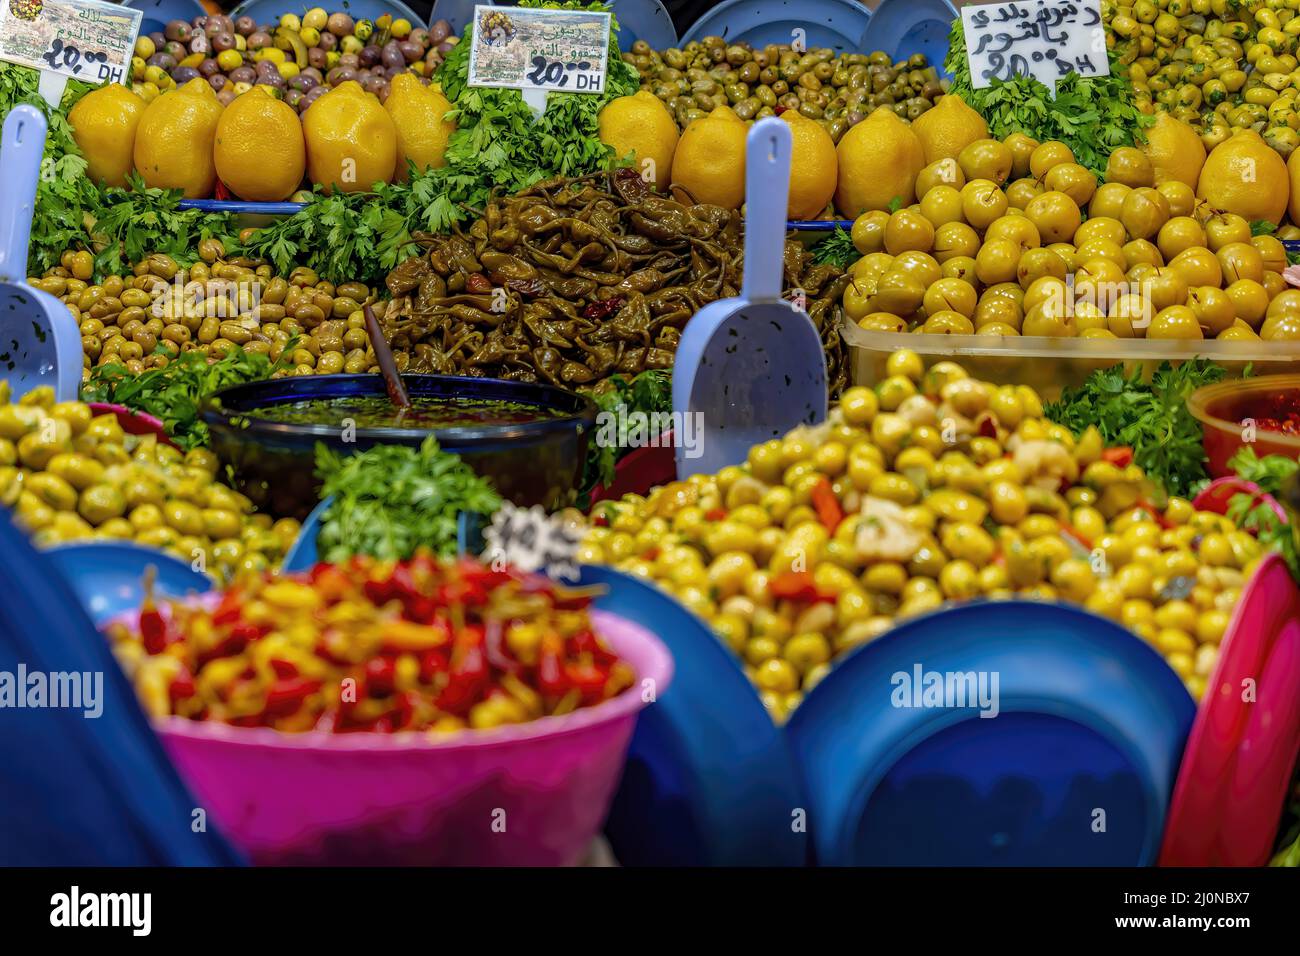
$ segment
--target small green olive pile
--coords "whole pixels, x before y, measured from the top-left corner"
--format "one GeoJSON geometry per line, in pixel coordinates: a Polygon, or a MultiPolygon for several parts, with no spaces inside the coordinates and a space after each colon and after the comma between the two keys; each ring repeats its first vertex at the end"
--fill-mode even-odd
{"type": "Polygon", "coordinates": [[[821,123],[837,143],[845,131],[881,105],[890,106],[902,118],[912,120],[931,108],[946,89],[935,70],[920,53],[897,63],[881,50],[868,54],[837,54],[827,47],[798,52],[788,45],[768,45],[759,51],[744,43],[727,43],[722,37],[711,36],[660,52],[637,40],[623,58],[639,70],[642,86],[666,104],[681,129],[718,106],[729,105],[744,121],[774,115],[777,107],[792,108],[821,123]]]}
{"type": "Polygon", "coordinates": [[[1044,418],[1040,397],[1027,386],[999,386],[973,379],[956,363],[941,361],[926,371],[916,353],[900,349],[887,360],[888,377],[874,389],[851,387],[823,425],[801,428],[752,448],[746,462],[599,507],[577,560],[606,564],[655,583],[705,619],[740,658],[773,718],[782,721],[829,671],[834,658],[876,638],[903,618],[933,610],[946,601],[1019,596],[1072,602],[1128,627],[1160,652],[1196,698],[1201,696],[1242,588],[1262,554],[1259,542],[1222,515],[1197,510],[1184,498],[1159,502],[1140,468],[1105,450],[1095,427],[1078,436],[1044,418]]]}
{"type": "Polygon", "coordinates": [[[246,572],[260,573],[276,566],[299,534],[299,522],[254,513],[249,499],[215,479],[219,463],[212,452],[199,448],[185,453],[151,436],[127,436],[113,414],[97,415],[85,402],[55,402],[51,388],[39,387],[10,404],[8,383],[0,380],[0,504],[11,509],[18,524],[31,534],[35,545],[44,547],[82,539],[122,539],[169,551],[226,582],[246,572]]]}
{"type": "Polygon", "coordinates": [[[375,290],[358,281],[336,285],[322,280],[313,270],[299,266],[286,278],[274,275],[270,265],[242,257],[227,258],[220,240],[208,239],[199,244],[200,261],[182,269],[169,255],[153,254],[135,265],[131,277],[110,276],[93,285],[93,258],[90,252],[65,252],[59,265],[28,283],[62,299],[79,323],[83,345],[85,377],[93,366],[118,363],[135,373],[164,366],[181,351],[198,350],[219,356],[235,346],[278,360],[290,340],[297,338],[291,356],[294,374],[360,373],[377,367],[365,328],[362,306],[378,301],[375,290]]]}

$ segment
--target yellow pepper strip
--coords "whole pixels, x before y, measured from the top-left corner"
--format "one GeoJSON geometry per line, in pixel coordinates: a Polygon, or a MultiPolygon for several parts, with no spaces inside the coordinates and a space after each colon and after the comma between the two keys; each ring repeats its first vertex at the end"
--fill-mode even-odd
{"type": "Polygon", "coordinates": [[[384,622],[382,629],[382,643],[386,646],[399,651],[423,651],[448,643],[450,637],[446,631],[426,625],[399,619],[384,622]]]}

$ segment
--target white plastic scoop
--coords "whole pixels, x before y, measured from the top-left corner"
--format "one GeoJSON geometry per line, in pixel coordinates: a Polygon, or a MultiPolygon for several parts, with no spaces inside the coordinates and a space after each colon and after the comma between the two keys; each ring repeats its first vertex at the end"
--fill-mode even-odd
{"type": "Polygon", "coordinates": [[[688,321],[677,349],[673,374],[674,425],[697,439],[688,443],[680,432],[674,442],[678,479],[697,473],[710,473],[745,460],[749,447],[782,435],[799,424],[816,424],[826,419],[828,406],[826,362],[819,333],[808,316],[782,297],[783,261],[792,143],[790,127],[775,116],[755,123],[747,137],[744,260],[741,296],[712,302],[688,321]]]}
{"type": "Polygon", "coordinates": [[[40,385],[53,385],[58,401],[76,400],[80,388],[83,359],[78,324],[64,304],[51,295],[26,284],[28,247],[41,159],[45,144],[47,124],[40,112],[30,105],[20,105],[11,110],[4,122],[0,142],[0,168],[5,171],[0,183],[0,379],[8,379],[15,398],[40,385]]]}

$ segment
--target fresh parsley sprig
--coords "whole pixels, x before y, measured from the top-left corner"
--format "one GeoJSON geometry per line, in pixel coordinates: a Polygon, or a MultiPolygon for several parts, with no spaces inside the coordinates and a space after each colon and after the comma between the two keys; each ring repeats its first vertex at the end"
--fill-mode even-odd
{"type": "Polygon", "coordinates": [[[479,476],[455,454],[441,450],[434,437],[429,437],[417,448],[400,445],[378,445],[357,454],[343,456],[319,443],[316,449],[316,474],[322,481],[321,499],[333,499],[323,518],[316,545],[323,561],[337,562],[359,554],[384,559],[408,559],[418,547],[427,547],[440,557],[452,557],[457,551],[457,518],[462,511],[488,516],[501,507],[501,498],[488,481],[479,476]]]}
{"type": "Polygon", "coordinates": [[[1022,132],[1039,141],[1058,140],[1071,148],[1077,162],[1099,175],[1104,172],[1110,153],[1117,148],[1145,143],[1144,129],[1155,120],[1138,109],[1127,75],[1113,52],[1109,54],[1110,74],[1102,77],[1085,77],[1072,72],[1056,83],[1054,90],[1030,76],[1018,76],[1006,81],[994,79],[990,86],[978,90],[973,87],[961,17],[953,21],[945,69],[953,78],[950,90],[985,118],[991,136],[1001,139],[1013,132],[1022,132]]]}
{"type": "Polygon", "coordinates": [[[277,369],[287,367],[292,350],[292,342],[284,349],[280,362],[272,362],[268,356],[235,348],[215,360],[198,351],[182,352],[165,367],[146,371],[137,375],[116,363],[95,367],[81,391],[83,401],[115,403],[160,418],[173,442],[185,450],[206,445],[209,437],[207,425],[199,418],[202,401],[222,387],[269,378],[277,369]]]}
{"type": "Polygon", "coordinates": [[[1079,387],[1065,389],[1059,401],[1045,406],[1046,417],[1078,433],[1095,424],[1107,444],[1132,447],[1135,462],[1170,495],[1190,496],[1195,485],[1206,478],[1202,428],[1186,407],[1186,398],[1199,387],[1222,380],[1226,370],[1207,360],[1193,359],[1176,366],[1163,361],[1146,383],[1139,368],[1127,376],[1122,365],[1096,371],[1079,387]]]}

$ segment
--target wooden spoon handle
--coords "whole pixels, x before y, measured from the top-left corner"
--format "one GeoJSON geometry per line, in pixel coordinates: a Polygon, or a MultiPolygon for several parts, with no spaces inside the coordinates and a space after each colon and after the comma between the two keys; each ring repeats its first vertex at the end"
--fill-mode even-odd
{"type": "Polygon", "coordinates": [[[385,379],[388,395],[393,404],[401,408],[409,408],[411,403],[403,382],[397,369],[392,352],[384,336],[378,320],[371,306],[366,304],[363,309],[368,332],[380,369],[385,379]]]}

